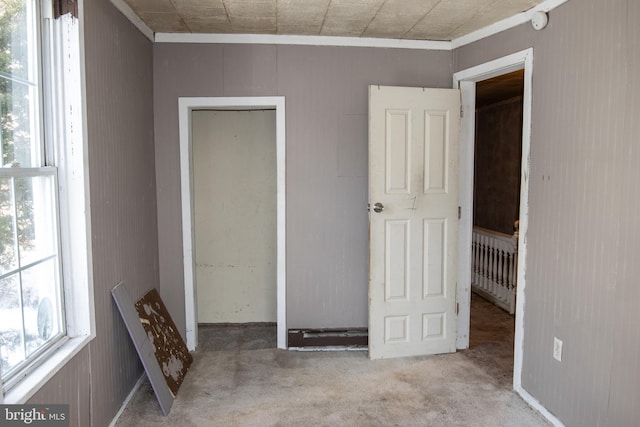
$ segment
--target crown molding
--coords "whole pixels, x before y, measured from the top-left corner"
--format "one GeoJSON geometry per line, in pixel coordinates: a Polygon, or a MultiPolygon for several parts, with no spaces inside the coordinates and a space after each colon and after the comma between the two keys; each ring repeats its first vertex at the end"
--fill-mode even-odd
{"type": "Polygon", "coordinates": [[[451,43],[453,50],[509,29],[530,21],[534,13],[539,11],[548,12],[556,8],[570,0],[547,0],[526,11],[504,19],[488,26],[452,40],[451,43]]]}
{"type": "Polygon", "coordinates": [[[262,44],[295,45],[336,46],[363,47],[395,48],[429,50],[451,50],[451,42],[447,41],[413,40],[378,38],[348,37],[320,36],[276,35],[252,34],[212,34],[190,33],[155,33],[155,42],[160,43],[205,43],[228,44],[262,44]]]}
{"type": "Polygon", "coordinates": [[[530,21],[533,14],[539,11],[548,12],[560,6],[570,0],[546,0],[533,8],[497,22],[493,24],[449,41],[419,40],[379,38],[348,37],[283,35],[247,34],[214,34],[192,33],[154,33],[135,13],[124,0],[111,0],[111,2],[130,22],[152,42],[163,43],[201,43],[224,44],[264,44],[363,47],[390,48],[451,51],[530,21]]]}
{"type": "Polygon", "coordinates": [[[154,32],[144,23],[124,0],[111,0],[111,3],[146,37],[153,42],[155,41],[154,32]]]}

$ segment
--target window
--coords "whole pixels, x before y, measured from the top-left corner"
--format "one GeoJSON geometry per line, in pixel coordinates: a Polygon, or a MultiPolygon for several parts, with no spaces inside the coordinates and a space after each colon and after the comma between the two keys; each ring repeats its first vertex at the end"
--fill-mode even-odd
{"type": "MultiPolygon", "coordinates": [[[[60,349],[75,337],[92,337],[91,301],[89,295],[86,210],[82,131],[77,129],[82,122],[76,111],[82,111],[80,99],[79,33],[77,19],[71,18],[53,20],[51,6],[39,0],[0,0],[0,367],[3,394],[17,386],[56,355],[56,366],[49,366],[37,382],[41,383],[79,349],[67,348],[66,358],[60,358],[60,349]],[[78,306],[86,304],[90,309],[75,310],[78,306]],[[73,127],[76,135],[70,135],[68,130],[73,127]],[[81,321],[91,326],[78,326],[81,321]],[[71,222],[76,231],[71,233],[71,222]],[[73,109],[75,117],[69,118],[73,109]]],[[[18,399],[6,399],[8,404],[27,399],[36,384],[32,382],[18,399]]]]}
{"type": "Polygon", "coordinates": [[[0,325],[0,347],[2,382],[9,385],[17,373],[65,335],[62,297],[58,235],[56,168],[48,166],[42,129],[43,118],[38,20],[38,12],[35,2],[28,0],[2,0],[0,14],[0,96],[1,134],[0,155],[2,166],[0,170],[0,311],[2,318],[0,325]]]}

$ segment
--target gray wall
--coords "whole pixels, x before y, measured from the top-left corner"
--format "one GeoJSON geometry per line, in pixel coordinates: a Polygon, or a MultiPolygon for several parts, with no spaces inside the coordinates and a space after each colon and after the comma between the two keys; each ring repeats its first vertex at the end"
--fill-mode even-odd
{"type": "Polygon", "coordinates": [[[70,425],[79,427],[91,425],[91,412],[90,352],[89,347],[85,347],[70,361],[29,400],[29,403],[36,404],[70,404],[69,411],[70,425]]]}
{"type": "MultiPolygon", "coordinates": [[[[97,337],[35,395],[31,402],[71,403],[74,425],[105,425],[111,419],[142,370],[109,294],[111,287],[124,279],[135,299],[160,280],[163,296],[184,333],[177,120],[177,96],[287,95],[289,316],[293,326],[365,325],[366,319],[366,85],[370,83],[446,87],[450,85],[451,53],[355,48],[195,45],[157,45],[153,47],[105,0],[85,1],[86,23],[89,166],[91,170],[92,212],[97,337]],[[154,172],[157,176],[158,218],[156,222],[154,172]],[[157,133],[154,166],[153,117],[157,133]],[[158,271],[158,237],[162,270],[158,271]]],[[[454,51],[454,70],[460,70],[531,46],[535,46],[528,257],[523,386],[569,426],[623,426],[640,424],[640,330],[635,313],[640,301],[640,276],[639,169],[640,89],[636,76],[640,75],[640,4],[634,0],[573,0],[550,13],[550,27],[539,33],[524,25],[454,51]],[[563,363],[554,362],[551,355],[554,334],[564,341],[563,363]]]]}
{"type": "Polygon", "coordinates": [[[137,299],[159,283],[157,235],[155,174],[153,135],[152,45],[106,0],[84,1],[88,144],[88,157],[90,176],[93,265],[97,337],[37,393],[30,402],[55,403],[71,403],[72,426],[103,426],[109,423],[142,373],[142,368],[130,339],[110,294],[111,288],[121,281],[125,281],[133,298],[137,299]]]}
{"type": "Polygon", "coordinates": [[[372,84],[412,86],[451,87],[451,52],[364,48],[246,45],[154,44],[154,117],[155,121],[160,269],[162,294],[181,331],[185,330],[177,98],[183,96],[255,96],[278,95],[286,97],[287,178],[287,326],[296,328],[345,327],[362,327],[367,325],[368,250],[367,183],[367,85],[372,84]]]}
{"type": "Polygon", "coordinates": [[[537,33],[527,24],[456,50],[454,58],[455,70],[461,70],[533,46],[534,50],[530,193],[530,216],[528,242],[523,377],[523,387],[568,426],[623,426],[640,425],[640,330],[636,313],[639,304],[640,202],[640,146],[637,139],[640,134],[640,26],[640,3],[636,0],[572,0],[550,13],[548,28],[537,33]],[[564,340],[562,363],[552,360],[553,336],[564,340]]]}

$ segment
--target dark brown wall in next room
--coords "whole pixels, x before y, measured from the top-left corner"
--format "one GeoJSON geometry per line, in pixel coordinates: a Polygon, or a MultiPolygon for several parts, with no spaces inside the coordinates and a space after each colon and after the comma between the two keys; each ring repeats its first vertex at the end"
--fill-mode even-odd
{"type": "Polygon", "coordinates": [[[520,177],[522,126],[522,96],[513,98],[477,108],[476,113],[476,131],[475,154],[474,183],[474,226],[482,227],[512,235],[514,221],[518,219],[519,207],[520,177]]]}

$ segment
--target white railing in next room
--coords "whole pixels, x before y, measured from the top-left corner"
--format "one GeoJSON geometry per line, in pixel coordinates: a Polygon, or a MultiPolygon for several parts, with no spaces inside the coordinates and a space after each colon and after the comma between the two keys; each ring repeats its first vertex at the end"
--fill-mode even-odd
{"type": "Polygon", "coordinates": [[[479,227],[474,227],[472,237],[472,290],[492,301],[498,306],[513,314],[515,310],[516,282],[517,278],[517,235],[513,236],[479,227]]]}

